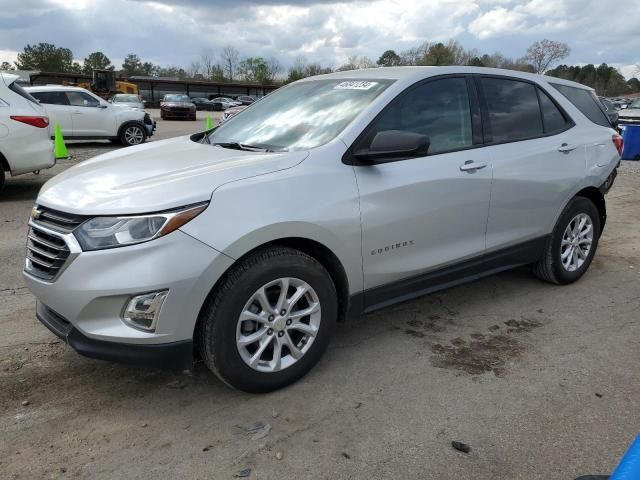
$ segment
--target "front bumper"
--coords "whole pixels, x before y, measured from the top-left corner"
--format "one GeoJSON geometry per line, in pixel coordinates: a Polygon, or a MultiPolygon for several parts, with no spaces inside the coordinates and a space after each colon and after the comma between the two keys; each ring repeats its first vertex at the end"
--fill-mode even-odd
{"type": "Polygon", "coordinates": [[[85,336],[69,322],[39,301],[36,305],[36,315],[39,321],[45,325],[50,331],[63,340],[81,355],[92,358],[130,364],[147,366],[156,368],[187,369],[193,364],[193,344],[191,340],[154,345],[136,345],[98,340],[85,336]]]}
{"type": "Polygon", "coordinates": [[[145,114],[144,121],[144,126],[146,130],[147,134],[148,137],[154,136],[153,135],[156,129],[156,121],[151,119],[150,115],[149,114],[145,114]]]}
{"type": "Polygon", "coordinates": [[[149,242],[127,247],[80,253],[71,256],[59,275],[53,281],[43,280],[25,270],[24,277],[26,285],[44,307],[39,307],[38,318],[82,354],[95,357],[126,361],[156,355],[149,353],[134,353],[178,350],[180,354],[189,349],[200,310],[214,284],[232,263],[232,259],[177,229],[168,235],[149,242]],[[165,289],[169,291],[160,311],[155,331],[144,331],[125,323],[122,316],[125,305],[133,296],[165,289]],[[51,318],[63,319],[62,324],[68,326],[68,331],[56,327],[51,318]]]}

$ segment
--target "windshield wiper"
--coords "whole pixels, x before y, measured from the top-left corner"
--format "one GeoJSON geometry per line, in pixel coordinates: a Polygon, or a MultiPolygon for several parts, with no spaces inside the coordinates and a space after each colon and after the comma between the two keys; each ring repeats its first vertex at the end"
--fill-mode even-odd
{"type": "Polygon", "coordinates": [[[263,152],[274,152],[274,150],[268,148],[243,144],[236,142],[216,142],[211,145],[216,145],[225,148],[240,150],[246,151],[263,152]]]}

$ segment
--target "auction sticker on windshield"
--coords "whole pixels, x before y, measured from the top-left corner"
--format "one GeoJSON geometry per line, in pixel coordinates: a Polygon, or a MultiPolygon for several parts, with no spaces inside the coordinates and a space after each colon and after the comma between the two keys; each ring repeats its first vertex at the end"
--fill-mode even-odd
{"type": "Polygon", "coordinates": [[[363,90],[368,90],[377,85],[377,82],[365,81],[346,81],[340,83],[333,88],[336,89],[342,89],[363,90]]]}

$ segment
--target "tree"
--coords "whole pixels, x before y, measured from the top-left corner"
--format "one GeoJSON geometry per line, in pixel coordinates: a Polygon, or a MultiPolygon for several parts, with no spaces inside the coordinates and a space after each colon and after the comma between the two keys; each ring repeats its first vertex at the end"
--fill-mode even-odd
{"type": "Polygon", "coordinates": [[[274,57],[270,57],[266,63],[267,69],[266,71],[265,84],[269,84],[274,83],[282,72],[283,68],[280,62],[274,57]]]}
{"type": "Polygon", "coordinates": [[[428,49],[422,63],[424,65],[432,65],[436,66],[449,65],[455,65],[456,59],[456,54],[449,46],[442,43],[443,42],[438,42],[438,43],[431,45],[428,49]]]}
{"type": "Polygon", "coordinates": [[[397,66],[402,64],[402,58],[393,50],[386,50],[380,57],[376,62],[378,66],[388,67],[397,66]]]}
{"type": "Polygon", "coordinates": [[[635,78],[632,78],[627,81],[628,91],[631,93],[640,93],[640,79],[633,77],[635,78]]]}
{"type": "Polygon", "coordinates": [[[429,42],[425,42],[418,46],[405,51],[400,54],[401,58],[401,65],[409,65],[411,66],[424,64],[420,62],[422,62],[430,45],[429,42]]]}
{"type": "Polygon", "coordinates": [[[543,74],[549,69],[551,65],[569,56],[571,51],[568,45],[562,42],[543,39],[542,41],[538,41],[529,46],[523,60],[528,61],[533,67],[534,73],[543,74]]]}
{"type": "Polygon", "coordinates": [[[98,51],[90,54],[84,59],[83,68],[83,72],[86,74],[92,74],[93,70],[100,69],[112,70],[115,68],[111,63],[110,59],[102,52],[98,51]]]}
{"type": "Polygon", "coordinates": [[[481,67],[485,66],[481,58],[480,58],[476,56],[472,58],[471,58],[467,64],[468,65],[470,66],[481,67]]]}
{"type": "Polygon", "coordinates": [[[52,72],[68,72],[72,70],[73,64],[73,55],[70,49],[56,46],[48,43],[40,43],[36,45],[26,45],[23,52],[17,55],[16,67],[21,70],[38,70],[52,72]]]}
{"type": "Polygon", "coordinates": [[[5,71],[14,70],[14,68],[11,64],[10,62],[4,61],[0,64],[0,71],[5,71]]]}
{"type": "Polygon", "coordinates": [[[248,82],[257,83],[262,83],[267,75],[267,64],[263,57],[249,57],[242,60],[238,65],[237,70],[238,76],[248,82]]]}
{"type": "Polygon", "coordinates": [[[329,67],[323,67],[317,63],[313,63],[309,64],[304,56],[297,56],[288,72],[288,76],[286,80],[287,83],[302,79],[303,78],[324,74],[331,73],[333,68],[329,67]]]}
{"type": "Polygon", "coordinates": [[[215,60],[213,50],[209,48],[203,50],[200,56],[200,61],[199,63],[202,69],[202,73],[205,79],[211,79],[215,66],[215,60]]]}
{"type": "Polygon", "coordinates": [[[223,70],[227,76],[227,77],[231,83],[233,80],[235,71],[239,56],[239,51],[234,47],[230,45],[224,47],[221,53],[221,58],[223,62],[223,70]]]}
{"type": "Polygon", "coordinates": [[[371,59],[365,56],[360,57],[356,56],[350,56],[345,64],[344,64],[337,69],[339,71],[346,71],[350,70],[370,68],[374,68],[376,65],[371,59]]]}
{"type": "Polygon", "coordinates": [[[125,58],[123,62],[121,70],[123,75],[127,77],[138,75],[142,75],[142,62],[138,56],[134,54],[128,54],[125,58]]]}

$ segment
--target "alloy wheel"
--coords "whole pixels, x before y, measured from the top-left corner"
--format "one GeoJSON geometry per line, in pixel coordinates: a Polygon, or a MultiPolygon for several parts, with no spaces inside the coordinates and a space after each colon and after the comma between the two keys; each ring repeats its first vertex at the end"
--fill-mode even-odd
{"type": "Polygon", "coordinates": [[[144,139],[144,134],[142,130],[139,126],[131,126],[126,129],[124,134],[125,140],[128,145],[137,145],[142,143],[144,139]]]}
{"type": "Polygon", "coordinates": [[[236,345],[242,359],[248,366],[257,371],[271,373],[283,370],[294,364],[307,353],[318,333],[321,319],[321,306],[317,293],[309,284],[299,279],[287,277],[278,279],[268,283],[257,290],[245,305],[238,319],[236,333],[236,345]]]}
{"type": "Polygon", "coordinates": [[[592,248],[594,231],[593,223],[589,215],[584,213],[580,213],[571,220],[565,230],[562,239],[560,249],[562,264],[565,270],[572,272],[580,269],[587,259],[592,248]]]}

